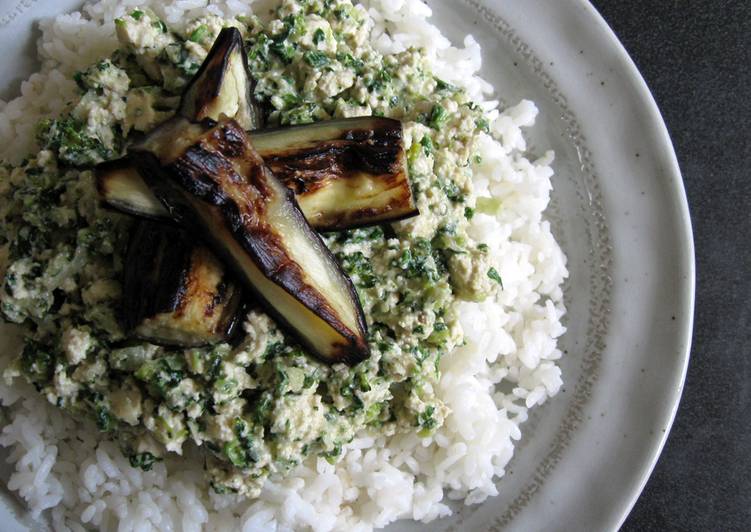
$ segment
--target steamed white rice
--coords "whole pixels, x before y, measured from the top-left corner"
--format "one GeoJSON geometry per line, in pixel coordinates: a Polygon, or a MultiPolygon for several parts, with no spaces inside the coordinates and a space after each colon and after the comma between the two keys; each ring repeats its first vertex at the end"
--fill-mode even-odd
{"type": "MultiPolygon", "coordinates": [[[[562,383],[556,339],[564,332],[561,284],[566,276],[565,258],[543,217],[551,193],[552,153],[532,162],[523,156],[526,148],[522,128],[532,126],[538,109],[529,100],[499,112],[497,101],[487,101],[493,89],[478,76],[481,64],[480,46],[469,36],[456,48],[428,21],[432,11],[418,0],[372,0],[364,3],[375,23],[371,38],[381,52],[394,53],[411,46],[426,48],[437,76],[462,87],[490,113],[495,140],[485,136],[478,149],[483,161],[473,178],[476,194],[501,198],[505,207],[496,218],[478,213],[472,220],[470,235],[487,244],[503,272],[504,289],[495,302],[461,303],[460,313],[467,344],[442,359],[439,396],[452,411],[442,428],[430,439],[402,435],[389,439],[363,434],[346,447],[343,459],[334,466],[322,459],[310,459],[287,478],[268,481],[259,500],[242,500],[208,493],[199,460],[170,458],[147,472],[132,468],[114,443],[102,439],[96,429],[65,415],[25,385],[0,386],[0,395],[7,420],[0,437],[14,469],[7,486],[24,500],[33,516],[48,520],[55,530],[237,530],[250,531],[317,530],[371,530],[403,518],[428,521],[451,514],[449,499],[475,504],[497,494],[496,480],[503,475],[529,411],[557,393],[562,383]]],[[[137,6],[149,5],[168,23],[175,24],[208,11],[227,17],[251,10],[262,15],[270,2],[188,0],[155,1],[103,0],[73,13],[42,22],[39,49],[44,68],[22,85],[20,98],[0,103],[0,158],[16,162],[33,150],[34,126],[41,117],[60,112],[76,92],[70,73],[112,52],[116,46],[113,19],[137,6]]],[[[0,365],[7,364],[9,353],[3,354],[0,365]]]]}

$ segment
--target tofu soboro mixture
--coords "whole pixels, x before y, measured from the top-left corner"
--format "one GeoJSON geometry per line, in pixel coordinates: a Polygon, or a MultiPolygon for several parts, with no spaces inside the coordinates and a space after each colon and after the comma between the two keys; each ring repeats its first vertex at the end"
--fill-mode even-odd
{"type": "Polygon", "coordinates": [[[448,410],[434,394],[440,357],[464,341],[455,311],[458,300],[481,301],[502,289],[501,273],[487,256],[487,246],[466,236],[467,221],[475,212],[496,213],[499,201],[474,196],[471,186],[472,167],[480,162],[472,150],[479,133],[489,128],[481,110],[461,91],[433,76],[420,49],[383,57],[367,42],[369,27],[362,10],[346,0],[286,0],[268,24],[254,17],[226,20],[209,16],[191,22],[183,33],[174,32],[149,11],[136,10],[115,22],[120,49],[74,76],[81,92],[65,114],[42,121],[37,128],[40,150],[18,166],[1,167],[2,240],[8,263],[1,299],[3,317],[26,328],[25,347],[4,378],[25,378],[55,406],[94,420],[98,429],[117,441],[133,467],[148,470],[168,452],[180,453],[185,445],[196,444],[205,450],[207,474],[215,491],[256,496],[268,474],[284,474],[310,455],[321,455],[334,463],[345,445],[364,427],[386,435],[409,431],[428,436],[443,423],[448,410]],[[148,131],[174,113],[181,90],[200,65],[222,26],[237,26],[245,37],[251,70],[257,80],[256,97],[269,112],[268,125],[301,124],[338,117],[385,116],[403,120],[412,189],[421,215],[398,223],[325,235],[325,241],[355,284],[367,318],[371,357],[357,366],[327,365],[307,354],[260,309],[251,306],[237,344],[188,349],[164,348],[127,337],[120,324],[123,258],[134,220],[101,207],[90,168],[96,163],[121,156],[135,135],[148,131]]]}

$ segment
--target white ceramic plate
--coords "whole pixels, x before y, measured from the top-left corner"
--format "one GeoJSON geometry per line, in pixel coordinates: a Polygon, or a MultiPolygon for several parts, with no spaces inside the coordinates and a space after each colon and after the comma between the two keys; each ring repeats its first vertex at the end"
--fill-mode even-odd
{"type": "MultiPolygon", "coordinates": [[[[645,83],[619,42],[591,5],[583,0],[430,0],[436,23],[454,42],[471,32],[483,46],[484,74],[508,103],[530,97],[542,111],[530,139],[534,150],[556,150],[553,203],[548,214],[568,258],[571,275],[566,288],[568,334],[561,341],[567,354],[563,362],[565,390],[534,415],[524,428],[524,437],[505,477],[499,483],[501,495],[479,506],[461,509],[453,518],[429,524],[429,530],[615,530],[622,523],[645,483],[665,441],[679,401],[689,354],[694,298],[694,258],[689,215],[680,173],[664,123],[645,83]]],[[[33,20],[75,8],[81,0],[21,0],[0,6],[0,49],[4,50],[0,73],[7,84],[0,87],[0,96],[7,97],[18,91],[18,81],[35,70],[33,20]]],[[[3,529],[26,529],[13,515],[17,504],[6,494],[0,514],[3,529]]],[[[418,530],[421,524],[398,525],[393,530],[418,530]]]]}

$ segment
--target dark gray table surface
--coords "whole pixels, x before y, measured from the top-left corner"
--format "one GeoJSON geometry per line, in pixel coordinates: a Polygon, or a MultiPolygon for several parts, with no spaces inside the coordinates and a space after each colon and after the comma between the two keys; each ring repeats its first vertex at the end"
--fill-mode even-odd
{"type": "Polygon", "coordinates": [[[751,157],[751,3],[747,0],[592,0],[595,6],[615,31],[641,71],[655,97],[671,133],[684,178],[693,222],[697,267],[697,292],[693,346],[686,384],[677,417],[664,450],[647,485],[624,526],[623,531],[651,530],[710,531],[751,530],[751,304],[751,193],[749,169],[751,157]]]}

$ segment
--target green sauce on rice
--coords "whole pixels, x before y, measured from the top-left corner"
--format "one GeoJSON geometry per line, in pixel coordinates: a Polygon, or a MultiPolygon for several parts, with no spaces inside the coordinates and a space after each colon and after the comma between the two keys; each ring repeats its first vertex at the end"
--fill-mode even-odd
{"type": "Polygon", "coordinates": [[[257,495],[269,474],[285,474],[312,454],[334,462],[359,431],[368,427],[379,434],[414,433],[425,438],[442,426],[449,410],[436,395],[440,358],[464,342],[456,311],[458,301],[481,301],[502,289],[501,271],[488,255],[487,246],[466,234],[469,220],[489,202],[475,197],[472,187],[476,142],[489,123],[463,91],[432,76],[425,53],[415,49],[383,56],[370,45],[370,20],[347,0],[284,1],[270,24],[253,17],[224,20],[210,15],[190,22],[183,31],[175,32],[148,10],[137,10],[115,21],[120,46],[116,52],[75,75],[79,96],[61,116],[44,120],[38,126],[39,151],[21,164],[0,169],[2,240],[9,253],[0,306],[5,320],[25,326],[25,349],[5,373],[6,378],[24,377],[54,405],[93,419],[99,430],[116,439],[133,466],[147,471],[168,452],[180,453],[188,441],[206,449],[207,471],[215,492],[257,495]],[[169,349],[127,339],[119,323],[123,252],[133,220],[100,207],[90,166],[121,155],[135,134],[148,130],[174,112],[179,92],[201,62],[221,27],[232,24],[245,35],[251,69],[258,82],[255,96],[270,109],[269,125],[301,124],[338,117],[377,115],[403,120],[413,190],[421,216],[394,224],[327,235],[324,239],[355,284],[367,316],[372,357],[355,367],[325,365],[308,355],[259,310],[248,314],[244,337],[238,346],[221,345],[203,349],[169,349]]]}

